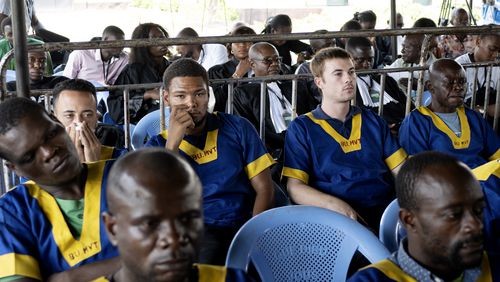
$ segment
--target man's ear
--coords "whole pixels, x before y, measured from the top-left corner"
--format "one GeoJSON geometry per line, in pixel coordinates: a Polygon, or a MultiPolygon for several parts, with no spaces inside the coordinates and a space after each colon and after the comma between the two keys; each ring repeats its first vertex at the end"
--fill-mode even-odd
{"type": "Polygon", "coordinates": [[[319,89],[321,89],[320,84],[321,86],[322,79],[321,81],[321,77],[314,77],[314,82],[319,89]]]}
{"type": "Polygon", "coordinates": [[[426,80],[428,81],[425,81],[424,85],[424,89],[426,89],[431,93],[435,93],[433,92],[434,90],[434,89],[432,85],[430,80],[426,80]]]}
{"type": "Polygon", "coordinates": [[[117,246],[116,233],[116,220],[113,214],[110,213],[106,211],[102,213],[102,218],[109,240],[112,244],[113,246],[117,246]]]}
{"type": "Polygon", "coordinates": [[[163,92],[163,98],[165,105],[166,106],[170,106],[169,99],[169,93],[168,91],[164,89],[163,92]]]}
{"type": "Polygon", "coordinates": [[[414,232],[416,228],[415,229],[416,224],[416,220],[417,220],[415,216],[412,212],[407,209],[403,208],[400,208],[399,214],[399,218],[402,224],[404,225],[405,229],[409,232],[414,232]]]}
{"type": "Polygon", "coordinates": [[[255,64],[254,60],[250,59],[250,65],[252,69],[253,70],[254,70],[256,65],[255,64]]]}

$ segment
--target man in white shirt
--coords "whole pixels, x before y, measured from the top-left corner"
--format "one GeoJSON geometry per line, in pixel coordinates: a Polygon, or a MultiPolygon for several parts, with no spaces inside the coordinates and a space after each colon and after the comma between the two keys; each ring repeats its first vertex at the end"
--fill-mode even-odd
{"type": "MultiPolygon", "coordinates": [[[[496,34],[484,33],[477,38],[476,45],[473,53],[467,53],[455,59],[459,64],[477,63],[495,61],[500,50],[500,35],[496,34]]],[[[476,90],[476,103],[475,107],[484,107],[485,94],[488,84],[486,80],[487,74],[487,67],[478,68],[476,90]]],[[[490,92],[488,107],[488,115],[493,116],[494,114],[494,110],[497,84],[500,74],[500,70],[498,66],[492,68],[491,77],[489,82],[490,92]]],[[[467,86],[467,90],[465,98],[466,103],[470,104],[472,96],[474,91],[473,87],[474,83],[474,68],[466,68],[467,86]]]]}

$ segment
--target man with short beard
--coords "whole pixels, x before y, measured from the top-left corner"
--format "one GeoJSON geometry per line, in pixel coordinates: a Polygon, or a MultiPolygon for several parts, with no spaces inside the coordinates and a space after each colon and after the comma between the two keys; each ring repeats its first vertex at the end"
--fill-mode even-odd
{"type": "Polygon", "coordinates": [[[168,129],[150,139],[146,146],[162,147],[181,155],[189,162],[200,178],[203,186],[203,206],[205,227],[201,246],[199,263],[224,265],[227,251],[234,236],[241,226],[250,218],[272,207],[273,191],[270,168],[275,162],[266,151],[253,126],[245,119],[228,114],[207,112],[209,96],[208,89],[208,76],[205,69],[198,63],[191,59],[182,58],[175,61],[165,72],[163,78],[165,104],[171,107],[168,129]]]}
{"type": "Polygon", "coordinates": [[[371,265],[355,274],[348,281],[486,281],[499,281],[492,278],[492,273],[495,262],[484,253],[483,244],[483,211],[486,199],[477,180],[466,166],[451,156],[436,152],[426,152],[410,158],[402,167],[396,179],[396,192],[400,207],[399,218],[407,231],[407,238],[403,239],[398,250],[389,258],[371,265]]]}

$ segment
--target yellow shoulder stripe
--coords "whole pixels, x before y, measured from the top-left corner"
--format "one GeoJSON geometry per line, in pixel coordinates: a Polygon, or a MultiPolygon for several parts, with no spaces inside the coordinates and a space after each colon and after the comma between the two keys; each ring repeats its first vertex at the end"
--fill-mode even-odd
{"type": "Polygon", "coordinates": [[[195,264],[195,265],[198,269],[198,281],[201,282],[221,282],[225,281],[226,277],[227,270],[226,267],[220,266],[201,264],[195,264]]]}
{"type": "Polygon", "coordinates": [[[496,160],[494,160],[475,168],[472,171],[476,178],[480,181],[484,181],[488,179],[491,175],[495,175],[495,176],[500,178],[500,159],[496,160]]]}
{"type": "Polygon", "coordinates": [[[369,266],[367,267],[372,267],[377,269],[383,273],[389,278],[399,282],[418,282],[414,278],[408,275],[404,272],[395,264],[389,260],[385,259],[369,266]]]}
{"type": "Polygon", "coordinates": [[[305,184],[308,184],[309,176],[307,173],[301,170],[288,167],[284,167],[283,169],[282,176],[288,177],[300,180],[301,181],[305,184]]]}
{"type": "Polygon", "coordinates": [[[16,275],[35,279],[42,280],[40,272],[39,265],[36,259],[28,255],[12,253],[7,253],[9,254],[0,255],[0,278],[3,278],[16,275]]]}
{"type": "Polygon", "coordinates": [[[428,108],[423,106],[417,108],[418,111],[424,115],[429,116],[436,127],[450,138],[452,144],[455,149],[465,149],[469,147],[471,138],[470,128],[464,107],[457,108],[457,111],[460,123],[461,129],[461,136],[459,137],[446,125],[444,121],[428,108]]]}
{"type": "Polygon", "coordinates": [[[500,159],[500,147],[493,155],[489,157],[489,160],[495,160],[500,159]]]}
{"type": "Polygon", "coordinates": [[[409,156],[403,148],[401,148],[395,152],[385,160],[385,162],[390,170],[392,170],[404,162],[404,160],[409,156]]]}
{"type": "Polygon", "coordinates": [[[274,164],[275,162],[271,156],[269,155],[271,154],[266,153],[252,162],[247,165],[244,169],[249,179],[251,179],[267,168],[274,164]]]}

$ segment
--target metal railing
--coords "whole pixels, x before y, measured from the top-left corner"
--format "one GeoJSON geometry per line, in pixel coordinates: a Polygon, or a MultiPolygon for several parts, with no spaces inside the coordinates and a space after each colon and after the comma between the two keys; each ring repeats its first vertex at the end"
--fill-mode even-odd
{"type": "MultiPolygon", "coordinates": [[[[430,38],[434,35],[449,34],[479,34],[485,32],[500,32],[500,26],[482,26],[480,27],[427,28],[417,29],[382,30],[370,30],[358,31],[318,33],[299,33],[280,35],[223,36],[191,38],[142,39],[138,40],[103,41],[83,42],[48,43],[41,45],[28,45],[28,51],[42,51],[113,48],[120,47],[142,47],[164,45],[173,45],[206,43],[254,42],[258,41],[312,39],[339,37],[357,37],[406,35],[411,34],[426,34],[422,45],[421,60],[422,65],[429,51],[430,38]]],[[[233,78],[210,80],[211,85],[226,84],[228,89],[227,112],[233,114],[234,84],[245,82],[255,82],[260,83],[260,111],[259,134],[263,141],[265,140],[265,131],[264,116],[267,105],[265,97],[268,82],[279,80],[292,80],[292,119],[297,116],[297,87],[299,79],[312,79],[311,75],[300,75],[290,74],[248,78],[233,78]]],[[[408,72],[408,78],[414,78],[414,71],[419,73],[416,101],[416,107],[421,104],[424,85],[424,72],[428,70],[428,66],[414,66],[405,68],[392,68],[356,71],[358,75],[375,73],[381,75],[380,90],[380,101],[384,101],[386,76],[394,72],[408,72]]],[[[140,89],[160,88],[162,83],[146,83],[148,84],[120,85],[98,87],[96,91],[107,91],[119,89],[123,89],[124,124],[125,138],[125,146],[131,149],[130,142],[129,90],[140,89]]],[[[476,100],[478,67],[487,67],[486,77],[485,109],[489,98],[491,74],[494,67],[499,67],[500,62],[489,62],[485,63],[476,63],[464,65],[464,68],[475,68],[472,101],[470,105],[474,105],[476,100]]],[[[17,93],[6,90],[5,76],[8,63],[14,54],[12,49],[0,60],[0,101],[17,93]]],[[[500,112],[500,81],[497,81],[497,95],[494,116],[494,129],[498,128],[498,123],[500,112]]],[[[50,110],[50,102],[51,90],[35,90],[30,92],[31,96],[45,95],[45,107],[50,110]]],[[[12,187],[12,176],[3,162],[3,181],[4,187],[12,187]]],[[[412,85],[412,79],[408,79],[406,113],[410,112],[412,101],[411,97],[412,85]]],[[[160,111],[161,115],[161,128],[165,130],[164,117],[164,111],[160,111]]],[[[382,115],[384,111],[384,103],[380,102],[378,114],[382,115]]],[[[163,108],[163,91],[160,90],[160,108],[163,108]]]]}

